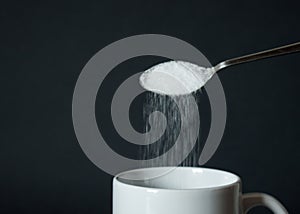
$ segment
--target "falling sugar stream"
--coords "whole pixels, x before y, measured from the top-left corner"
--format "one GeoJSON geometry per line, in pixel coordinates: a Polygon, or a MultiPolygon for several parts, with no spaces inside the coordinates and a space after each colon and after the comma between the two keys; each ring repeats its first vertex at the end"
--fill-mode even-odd
{"type": "Polygon", "coordinates": [[[150,92],[147,92],[146,99],[143,111],[144,121],[147,121],[145,125],[145,132],[149,132],[151,128],[149,124],[156,124],[157,131],[151,132],[153,134],[147,136],[145,140],[146,145],[144,149],[141,153],[141,159],[150,161],[142,161],[142,167],[176,166],[181,163],[181,166],[197,166],[197,151],[192,149],[198,142],[195,142],[195,132],[198,136],[199,120],[199,113],[198,108],[194,108],[191,106],[195,104],[189,96],[194,96],[192,95],[172,96],[162,95],[150,92]],[[158,130],[163,128],[166,127],[164,134],[160,137],[158,141],[154,142],[157,138],[158,130]],[[155,114],[152,118],[148,116],[155,111],[161,112],[164,116],[166,120],[162,120],[159,114],[155,114]],[[170,153],[161,159],[156,159],[154,158],[160,156],[168,152],[170,153]],[[188,157],[184,157],[185,154],[192,150],[192,152],[188,157]],[[178,105],[181,107],[181,114],[180,111],[178,105]],[[170,150],[173,146],[175,149],[170,150]]]}

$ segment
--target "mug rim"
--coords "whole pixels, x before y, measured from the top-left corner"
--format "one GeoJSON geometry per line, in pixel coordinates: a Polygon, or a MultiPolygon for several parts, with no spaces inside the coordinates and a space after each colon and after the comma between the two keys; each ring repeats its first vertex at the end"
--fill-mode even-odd
{"type": "MultiPolygon", "coordinates": [[[[178,166],[180,167],[155,167],[143,168],[133,169],[122,172],[118,174],[113,178],[113,182],[128,188],[141,189],[139,190],[162,191],[169,192],[169,191],[173,192],[186,191],[203,191],[210,190],[208,191],[215,190],[223,190],[231,187],[241,183],[241,180],[239,176],[231,172],[229,172],[224,170],[211,168],[201,167],[184,167],[178,166]],[[214,172],[225,174],[229,175],[234,177],[234,181],[231,182],[227,184],[223,184],[214,186],[202,187],[184,188],[180,189],[172,188],[162,188],[158,187],[142,186],[135,184],[130,184],[120,180],[121,176],[129,173],[134,172],[149,170],[162,169],[171,170],[173,170],[178,168],[192,170],[192,169],[196,169],[214,172]]],[[[133,181],[141,180],[142,179],[127,179],[133,181]]]]}

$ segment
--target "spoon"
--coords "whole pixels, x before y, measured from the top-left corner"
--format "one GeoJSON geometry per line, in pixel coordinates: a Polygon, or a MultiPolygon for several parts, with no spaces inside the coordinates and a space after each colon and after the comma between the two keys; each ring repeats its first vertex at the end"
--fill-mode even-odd
{"type": "Polygon", "coordinates": [[[205,68],[188,62],[182,61],[171,61],[158,64],[143,72],[140,78],[140,83],[142,87],[149,91],[155,92],[156,93],[174,96],[178,95],[182,95],[191,93],[199,89],[206,84],[209,79],[211,79],[214,74],[220,70],[230,66],[253,61],[272,57],[282,55],[288,54],[300,51],[300,42],[291,44],[271,49],[255,53],[239,57],[226,60],[220,63],[213,67],[209,68],[205,68]]]}

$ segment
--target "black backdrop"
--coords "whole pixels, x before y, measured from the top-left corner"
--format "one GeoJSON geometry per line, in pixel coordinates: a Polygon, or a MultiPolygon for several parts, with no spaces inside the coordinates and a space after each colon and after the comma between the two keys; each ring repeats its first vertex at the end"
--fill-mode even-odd
{"type": "MultiPolygon", "coordinates": [[[[177,37],[190,43],[202,51],[213,64],[224,59],[298,41],[300,40],[299,15],[299,1],[222,1],[211,0],[207,1],[86,1],[1,1],[0,10],[1,113],[0,156],[0,213],[111,213],[111,177],[93,165],[83,153],[77,142],[72,123],[71,106],[74,86],[82,68],[95,53],[107,45],[122,38],[136,34],[151,33],[164,34],[177,37]]],[[[299,123],[300,115],[298,97],[300,54],[295,54],[228,68],[219,74],[226,96],[228,111],[227,125],[220,147],[206,166],[224,169],[237,173],[242,177],[244,192],[259,191],[269,193],[280,199],[291,213],[300,213],[297,194],[300,190],[299,183],[299,123]]],[[[111,119],[104,116],[110,104],[112,90],[124,79],[137,71],[160,60],[146,57],[123,64],[108,77],[103,89],[105,93],[99,94],[97,101],[97,119],[110,127],[111,119]]],[[[135,128],[139,129],[141,103],[138,98],[132,105],[131,115],[135,128]]],[[[110,146],[125,155],[136,154],[135,150],[110,139],[110,146]]],[[[107,138],[118,139],[114,130],[107,128],[105,132],[107,138]]],[[[257,208],[250,213],[270,213],[267,209],[257,208]]]]}

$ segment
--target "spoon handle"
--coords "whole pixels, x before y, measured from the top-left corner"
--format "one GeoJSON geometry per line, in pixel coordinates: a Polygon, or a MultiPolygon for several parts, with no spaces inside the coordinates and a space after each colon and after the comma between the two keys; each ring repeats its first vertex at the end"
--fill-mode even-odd
{"type": "Polygon", "coordinates": [[[256,53],[251,54],[235,58],[224,61],[218,64],[214,67],[215,71],[216,72],[221,69],[229,66],[238,64],[252,61],[267,58],[282,55],[296,52],[300,51],[300,42],[299,42],[283,46],[268,50],[263,51],[256,53]]]}

